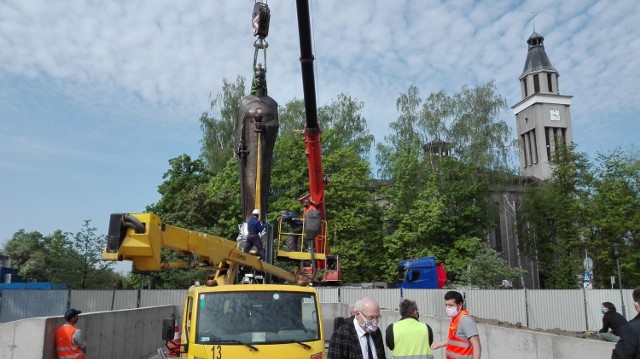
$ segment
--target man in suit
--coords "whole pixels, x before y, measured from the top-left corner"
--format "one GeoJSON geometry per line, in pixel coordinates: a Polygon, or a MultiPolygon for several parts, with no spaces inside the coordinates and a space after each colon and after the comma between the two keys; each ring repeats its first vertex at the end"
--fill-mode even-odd
{"type": "Polygon", "coordinates": [[[383,340],[381,331],[378,327],[380,316],[380,308],[377,302],[368,296],[354,303],[354,310],[355,316],[351,322],[346,322],[335,331],[331,337],[328,352],[328,359],[386,359],[383,340]]]}

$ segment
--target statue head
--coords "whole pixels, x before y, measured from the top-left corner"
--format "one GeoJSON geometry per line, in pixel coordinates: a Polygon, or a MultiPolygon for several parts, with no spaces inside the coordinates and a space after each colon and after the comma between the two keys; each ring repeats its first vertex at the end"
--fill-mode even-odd
{"type": "Polygon", "coordinates": [[[266,73],[261,64],[257,64],[259,65],[255,68],[254,75],[254,76],[251,93],[253,94],[259,91],[264,93],[265,95],[267,91],[266,80],[266,73]]]}

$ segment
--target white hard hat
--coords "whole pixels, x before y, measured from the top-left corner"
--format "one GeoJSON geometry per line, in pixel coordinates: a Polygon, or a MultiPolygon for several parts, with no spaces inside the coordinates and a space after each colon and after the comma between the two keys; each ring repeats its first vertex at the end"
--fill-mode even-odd
{"type": "Polygon", "coordinates": [[[255,208],[252,212],[253,215],[258,215],[260,214],[260,210],[256,208],[256,210],[255,208]]]}

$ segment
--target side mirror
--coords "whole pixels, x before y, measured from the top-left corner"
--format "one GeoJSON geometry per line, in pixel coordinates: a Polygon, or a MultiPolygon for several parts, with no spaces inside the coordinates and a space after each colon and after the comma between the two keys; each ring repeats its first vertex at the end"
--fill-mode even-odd
{"type": "Polygon", "coordinates": [[[174,318],[165,318],[167,319],[163,319],[162,328],[162,339],[166,341],[174,339],[174,322],[175,322],[174,318]]]}

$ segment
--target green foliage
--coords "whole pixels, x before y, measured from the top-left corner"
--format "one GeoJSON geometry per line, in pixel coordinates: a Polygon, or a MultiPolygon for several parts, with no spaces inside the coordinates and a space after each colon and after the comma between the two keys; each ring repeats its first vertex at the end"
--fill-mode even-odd
{"type": "MultiPolygon", "coordinates": [[[[367,158],[373,139],[366,128],[366,122],[360,113],[363,104],[347,95],[341,95],[329,105],[318,110],[322,125],[324,175],[329,179],[325,194],[331,253],[341,255],[346,280],[373,280],[379,276],[383,264],[382,257],[375,256],[383,250],[381,231],[381,210],[371,201],[370,186],[370,169],[367,158]]],[[[162,197],[158,203],[147,208],[158,213],[166,221],[181,227],[222,236],[234,241],[238,233],[238,224],[242,223],[240,204],[238,165],[234,159],[228,159],[224,166],[219,166],[211,177],[199,160],[192,161],[188,156],[184,155],[170,161],[171,168],[164,176],[165,181],[158,187],[162,197]]],[[[306,161],[304,137],[300,133],[305,124],[304,102],[294,99],[282,107],[279,116],[280,134],[274,150],[270,196],[272,213],[267,217],[275,218],[281,209],[286,209],[297,212],[300,207],[297,199],[309,191],[308,169],[306,161]]],[[[192,271],[165,271],[151,276],[151,285],[155,287],[184,287],[192,283],[197,274],[192,271]]],[[[149,278],[132,275],[127,282],[132,287],[149,286],[149,278]]],[[[205,137],[217,138],[222,135],[223,129],[211,122],[205,133],[205,137]]],[[[217,99],[230,99],[238,88],[224,84],[223,93],[217,99]]],[[[228,117],[234,112],[229,106],[237,107],[237,102],[222,101],[222,112],[228,117]]],[[[169,254],[163,252],[163,258],[168,259],[169,254]]]]}
{"type": "Polygon", "coordinates": [[[209,233],[221,236],[231,240],[235,240],[238,234],[238,225],[243,222],[239,190],[240,186],[240,182],[238,172],[238,165],[235,159],[230,159],[223,170],[219,173],[207,184],[206,193],[212,205],[209,214],[211,216],[212,222],[209,233]]]}
{"type": "MultiPolygon", "coordinates": [[[[404,259],[435,255],[438,260],[445,261],[451,279],[455,279],[456,275],[467,266],[466,262],[451,262],[448,257],[455,258],[466,258],[467,262],[471,257],[465,255],[457,257],[451,253],[462,247],[456,245],[458,241],[468,237],[482,237],[491,226],[492,210],[487,203],[488,185],[485,179],[479,181],[473,176],[474,168],[451,158],[443,158],[439,164],[439,173],[430,172],[423,174],[420,191],[413,190],[410,203],[405,206],[392,206],[385,213],[386,229],[391,232],[384,240],[385,248],[389,254],[389,260],[386,279],[394,277],[395,264],[404,259]]],[[[391,194],[390,198],[401,189],[396,188],[386,193],[391,194]]]]}
{"type": "MultiPolygon", "coordinates": [[[[76,262],[80,260],[80,254],[76,251],[73,245],[71,234],[66,234],[58,230],[48,237],[47,244],[47,250],[48,254],[46,255],[49,269],[49,276],[48,280],[55,283],[63,283],[72,288],[80,288],[81,281],[78,275],[78,271],[75,267],[76,262]]],[[[85,228],[89,222],[85,221],[85,228]]],[[[107,243],[104,240],[102,244],[107,243]]]]}
{"type": "Polygon", "coordinates": [[[629,148],[625,150],[618,148],[608,153],[598,155],[594,173],[595,173],[591,200],[588,206],[589,219],[588,226],[591,230],[585,235],[589,242],[589,254],[594,260],[594,278],[603,287],[609,287],[609,276],[616,275],[616,266],[611,254],[611,246],[615,243],[619,244],[621,271],[623,275],[622,281],[624,286],[631,287],[637,286],[640,282],[640,274],[637,269],[640,258],[640,158],[637,148],[629,148]]]}
{"type": "Polygon", "coordinates": [[[274,149],[270,195],[270,209],[273,215],[268,217],[275,218],[281,210],[285,209],[299,214],[301,207],[297,199],[309,191],[308,184],[308,169],[306,161],[304,136],[299,132],[305,128],[304,102],[300,100],[292,100],[281,108],[279,115],[280,131],[274,149]]]}
{"type": "Polygon", "coordinates": [[[319,120],[323,129],[322,141],[323,156],[327,156],[332,153],[341,149],[348,148],[355,152],[362,159],[368,161],[368,156],[375,137],[368,132],[366,119],[360,114],[365,104],[347,94],[339,94],[336,100],[332,101],[329,105],[321,107],[318,111],[319,120]]]}
{"type": "Polygon", "coordinates": [[[325,156],[325,172],[329,179],[325,194],[327,205],[328,237],[331,253],[340,255],[342,266],[342,276],[344,282],[355,282],[378,281],[383,274],[385,261],[382,231],[382,209],[376,205],[371,195],[368,174],[370,170],[368,163],[360,157],[359,151],[352,147],[344,147],[325,156]]]}
{"type": "Polygon", "coordinates": [[[494,222],[495,210],[489,204],[489,183],[496,184],[501,182],[508,167],[508,157],[511,146],[509,128],[503,121],[498,120],[498,115],[506,106],[506,101],[497,93],[493,81],[471,89],[464,86],[458,94],[449,95],[441,91],[432,94],[423,101],[416,86],[411,86],[407,92],[399,96],[395,103],[400,115],[390,126],[392,133],[385,137],[385,143],[378,145],[377,160],[381,167],[381,174],[390,180],[380,189],[387,203],[384,214],[384,247],[387,252],[385,277],[387,281],[394,277],[396,264],[403,259],[433,255],[446,263],[450,278],[455,280],[458,275],[463,273],[475,256],[477,248],[468,249],[467,239],[484,238],[494,222]]]}
{"type": "Polygon", "coordinates": [[[174,269],[160,272],[142,273],[129,273],[123,281],[123,289],[181,289],[188,288],[196,282],[196,281],[203,284],[207,276],[207,271],[196,269],[174,269]]]}
{"type": "Polygon", "coordinates": [[[201,159],[192,160],[189,155],[184,154],[169,160],[170,169],[163,174],[164,182],[158,186],[158,192],[163,196],[157,203],[147,206],[146,210],[159,215],[166,223],[195,230],[205,231],[213,226],[212,213],[213,202],[206,192],[207,183],[212,177],[201,159]]]}
{"type": "Polygon", "coordinates": [[[511,137],[509,126],[505,122],[498,119],[501,111],[506,110],[506,99],[499,95],[493,81],[471,88],[464,86],[459,93],[448,95],[442,91],[430,94],[424,101],[420,99],[418,87],[411,86],[405,94],[401,94],[395,103],[400,114],[397,120],[390,125],[392,133],[385,137],[385,144],[379,144],[377,158],[383,177],[391,175],[388,166],[394,166],[393,156],[404,153],[420,157],[425,155],[430,156],[441,154],[425,152],[423,146],[434,141],[445,141],[450,155],[464,163],[475,165],[480,171],[494,170],[498,174],[509,172],[509,160],[514,153],[515,142],[511,137]]]}
{"type": "MultiPolygon", "coordinates": [[[[226,167],[222,168],[216,176],[212,176],[200,159],[193,160],[185,154],[169,161],[171,167],[163,176],[164,182],[158,187],[162,198],[155,204],[147,207],[147,211],[158,214],[164,222],[190,230],[223,236],[233,240],[237,234],[237,217],[230,221],[226,215],[232,212],[238,213],[230,203],[239,203],[239,194],[231,188],[239,188],[237,169],[234,159],[229,159],[226,167]]],[[[186,288],[196,280],[202,281],[203,272],[196,269],[182,269],[165,271],[149,274],[131,274],[125,285],[134,288],[142,288],[150,285],[154,288],[186,288]]],[[[186,255],[167,250],[163,250],[161,254],[163,261],[189,261],[186,255]]]]}
{"type": "MultiPolygon", "coordinates": [[[[378,144],[376,158],[380,167],[379,176],[386,179],[391,178],[395,180],[400,171],[402,172],[404,162],[417,160],[417,163],[421,162],[422,152],[420,147],[423,143],[421,138],[415,125],[418,121],[420,115],[419,108],[421,101],[417,87],[411,86],[406,94],[401,94],[396,102],[397,109],[400,113],[397,120],[390,124],[391,134],[387,135],[383,143],[378,144]]],[[[410,166],[408,177],[416,174],[411,171],[416,169],[410,166]]]]}
{"type": "MultiPolygon", "coordinates": [[[[382,249],[381,222],[381,209],[374,204],[370,191],[370,167],[366,157],[369,152],[373,139],[366,127],[366,122],[360,113],[363,104],[347,95],[341,95],[329,105],[317,110],[322,128],[323,174],[328,179],[325,188],[325,198],[328,226],[328,238],[330,253],[340,255],[342,266],[343,282],[374,280],[381,272],[383,257],[378,255],[382,249]]],[[[301,208],[297,200],[309,191],[308,169],[306,159],[304,138],[298,130],[303,130],[305,122],[303,101],[293,100],[284,106],[279,115],[281,130],[274,152],[270,199],[275,218],[280,210],[285,209],[298,213],[301,208]]]]}
{"type": "MultiPolygon", "coordinates": [[[[451,99],[454,104],[446,137],[442,139],[452,144],[454,155],[464,163],[475,164],[477,168],[483,171],[492,170],[502,172],[507,170],[509,157],[512,153],[514,144],[509,127],[505,122],[496,120],[499,116],[500,112],[507,109],[506,99],[497,93],[497,88],[493,81],[471,88],[463,87],[460,93],[455,94],[451,99]]],[[[430,98],[425,102],[424,109],[425,113],[430,113],[430,98]]]]}
{"type": "Polygon", "coordinates": [[[521,217],[518,221],[525,245],[525,251],[532,257],[538,259],[540,271],[544,279],[544,283],[547,288],[571,288],[576,286],[576,275],[581,273],[581,262],[587,245],[584,240],[587,217],[584,208],[588,207],[591,178],[591,167],[585,155],[576,151],[572,146],[557,146],[552,162],[554,169],[551,179],[547,183],[534,187],[525,194],[520,212],[521,217]]]}
{"type": "Polygon", "coordinates": [[[236,123],[238,118],[239,108],[238,106],[241,100],[245,95],[245,78],[238,76],[234,84],[225,79],[223,81],[222,91],[211,101],[211,109],[213,113],[203,113],[200,120],[203,137],[201,141],[201,148],[202,156],[205,160],[209,170],[216,173],[224,168],[228,160],[234,157],[236,123]]]}
{"type": "Polygon", "coordinates": [[[19,270],[19,274],[26,281],[51,282],[59,284],[64,284],[70,289],[109,289],[121,277],[111,269],[114,264],[101,261],[102,248],[106,243],[106,236],[99,236],[95,233],[96,229],[90,225],[90,220],[85,220],[82,229],[75,234],[65,233],[59,230],[48,236],[44,236],[38,232],[27,232],[20,230],[13,235],[12,239],[5,244],[4,254],[11,256],[13,266],[19,270]]]}
{"type": "Polygon", "coordinates": [[[19,270],[19,275],[26,281],[39,281],[37,282],[47,281],[47,269],[48,265],[47,260],[46,246],[48,239],[38,232],[27,232],[23,228],[13,235],[11,240],[6,243],[4,248],[3,253],[11,257],[13,267],[19,270]]]}
{"type": "Polygon", "coordinates": [[[526,272],[516,268],[511,268],[505,260],[501,258],[496,251],[486,246],[480,238],[465,238],[456,242],[456,251],[447,256],[446,264],[456,266],[466,262],[467,267],[460,271],[457,282],[457,285],[473,287],[484,289],[497,288],[501,286],[502,280],[514,281],[526,272]],[[466,258],[471,258],[471,260],[466,260],[466,258]]]}
{"type": "Polygon", "coordinates": [[[105,235],[96,235],[96,227],[91,227],[90,220],[85,220],[81,230],[72,236],[70,243],[71,247],[75,253],[72,257],[67,259],[69,262],[69,268],[75,275],[75,282],[67,282],[67,286],[85,289],[94,289],[104,287],[105,283],[96,283],[95,280],[103,277],[99,273],[112,268],[114,263],[101,260],[103,249],[107,242],[105,235]]]}
{"type": "Polygon", "coordinates": [[[368,157],[374,138],[368,131],[366,121],[361,114],[363,103],[345,94],[341,94],[328,105],[319,109],[319,117],[323,127],[323,162],[324,174],[328,180],[325,188],[328,228],[328,239],[331,253],[339,255],[341,259],[343,282],[360,282],[377,280],[382,275],[384,267],[384,256],[379,255],[384,251],[382,240],[382,210],[374,203],[371,191],[370,168],[368,157]]]}

